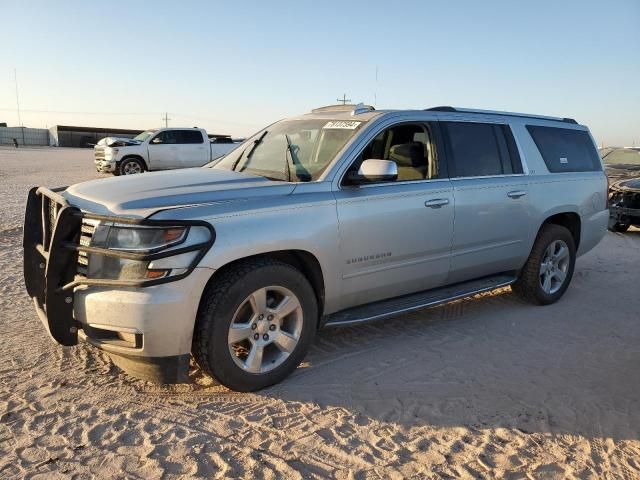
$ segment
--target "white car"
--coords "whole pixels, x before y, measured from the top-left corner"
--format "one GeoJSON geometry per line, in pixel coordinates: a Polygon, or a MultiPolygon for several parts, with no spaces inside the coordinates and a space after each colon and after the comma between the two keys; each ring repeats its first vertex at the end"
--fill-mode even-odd
{"type": "Polygon", "coordinates": [[[94,148],[95,164],[98,172],[125,175],[140,173],[147,171],[195,167],[200,167],[224,155],[235,148],[243,140],[234,140],[230,136],[220,135],[209,137],[206,130],[197,128],[163,128],[144,131],[133,139],[128,138],[108,137],[101,139],[94,148]]]}

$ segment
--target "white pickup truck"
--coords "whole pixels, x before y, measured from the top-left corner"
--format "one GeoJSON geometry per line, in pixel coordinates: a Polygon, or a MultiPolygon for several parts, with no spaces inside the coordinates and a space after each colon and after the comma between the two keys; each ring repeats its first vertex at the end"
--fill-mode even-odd
{"type": "Polygon", "coordinates": [[[147,171],[195,167],[200,167],[224,155],[236,147],[243,140],[235,140],[225,135],[214,135],[210,138],[205,129],[193,128],[159,128],[145,131],[132,139],[128,138],[108,137],[101,139],[94,148],[95,165],[98,172],[109,173],[116,175],[126,175],[140,173],[147,171]]]}

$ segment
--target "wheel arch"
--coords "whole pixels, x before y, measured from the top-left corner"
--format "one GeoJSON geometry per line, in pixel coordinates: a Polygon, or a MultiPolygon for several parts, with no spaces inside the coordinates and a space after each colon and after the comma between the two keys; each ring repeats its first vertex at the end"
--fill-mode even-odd
{"type": "Polygon", "coordinates": [[[117,167],[119,170],[121,163],[128,159],[136,159],[141,161],[146,171],[149,171],[149,166],[145,158],[138,154],[128,154],[124,156],[117,163],[117,167]]]}
{"type": "Polygon", "coordinates": [[[538,233],[542,227],[547,224],[553,224],[562,226],[568,229],[574,240],[576,251],[577,251],[580,244],[582,224],[580,215],[574,211],[563,211],[547,216],[538,229],[538,233]]]}
{"type": "Polygon", "coordinates": [[[289,265],[299,270],[307,279],[310,283],[314,291],[318,305],[318,317],[322,318],[325,301],[325,284],[324,275],[320,263],[314,254],[304,250],[290,249],[292,250],[283,250],[264,252],[236,259],[225,264],[219,268],[212,274],[205,287],[205,291],[212,283],[229,269],[240,263],[249,262],[253,260],[266,259],[270,259],[280,261],[289,265]]]}

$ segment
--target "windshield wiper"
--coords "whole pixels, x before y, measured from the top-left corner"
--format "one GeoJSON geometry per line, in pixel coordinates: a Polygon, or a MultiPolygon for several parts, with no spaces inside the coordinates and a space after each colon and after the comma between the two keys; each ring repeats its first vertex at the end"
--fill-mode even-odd
{"type": "MultiPolygon", "coordinates": [[[[247,160],[250,160],[254,152],[257,147],[262,141],[269,131],[265,130],[259,138],[254,141],[252,146],[247,156],[247,160]]],[[[231,171],[235,171],[242,158],[243,157],[245,152],[248,147],[243,150],[243,151],[238,158],[234,163],[232,166],[231,171]]]]}
{"type": "MultiPolygon", "coordinates": [[[[310,181],[312,177],[300,161],[288,135],[284,134],[287,144],[287,148],[290,153],[296,176],[299,181],[310,181]],[[298,167],[304,171],[300,173],[298,171],[298,167]]],[[[287,175],[288,181],[291,181],[291,170],[289,161],[287,155],[285,154],[286,165],[287,169],[287,175]]]]}

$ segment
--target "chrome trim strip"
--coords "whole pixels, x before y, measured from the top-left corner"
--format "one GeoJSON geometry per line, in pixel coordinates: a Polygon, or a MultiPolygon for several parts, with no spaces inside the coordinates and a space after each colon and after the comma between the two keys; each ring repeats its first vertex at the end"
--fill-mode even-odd
{"type": "Polygon", "coordinates": [[[526,177],[528,174],[522,173],[520,174],[503,174],[495,175],[475,176],[455,177],[451,177],[450,181],[462,180],[485,179],[501,178],[522,177],[526,177]]]}
{"type": "Polygon", "coordinates": [[[362,184],[355,187],[342,187],[341,185],[341,190],[357,189],[378,187],[382,187],[402,185],[412,185],[428,183],[444,182],[448,182],[451,180],[448,178],[440,178],[436,179],[411,180],[399,181],[401,182],[396,181],[384,182],[368,184],[362,184]]]}

